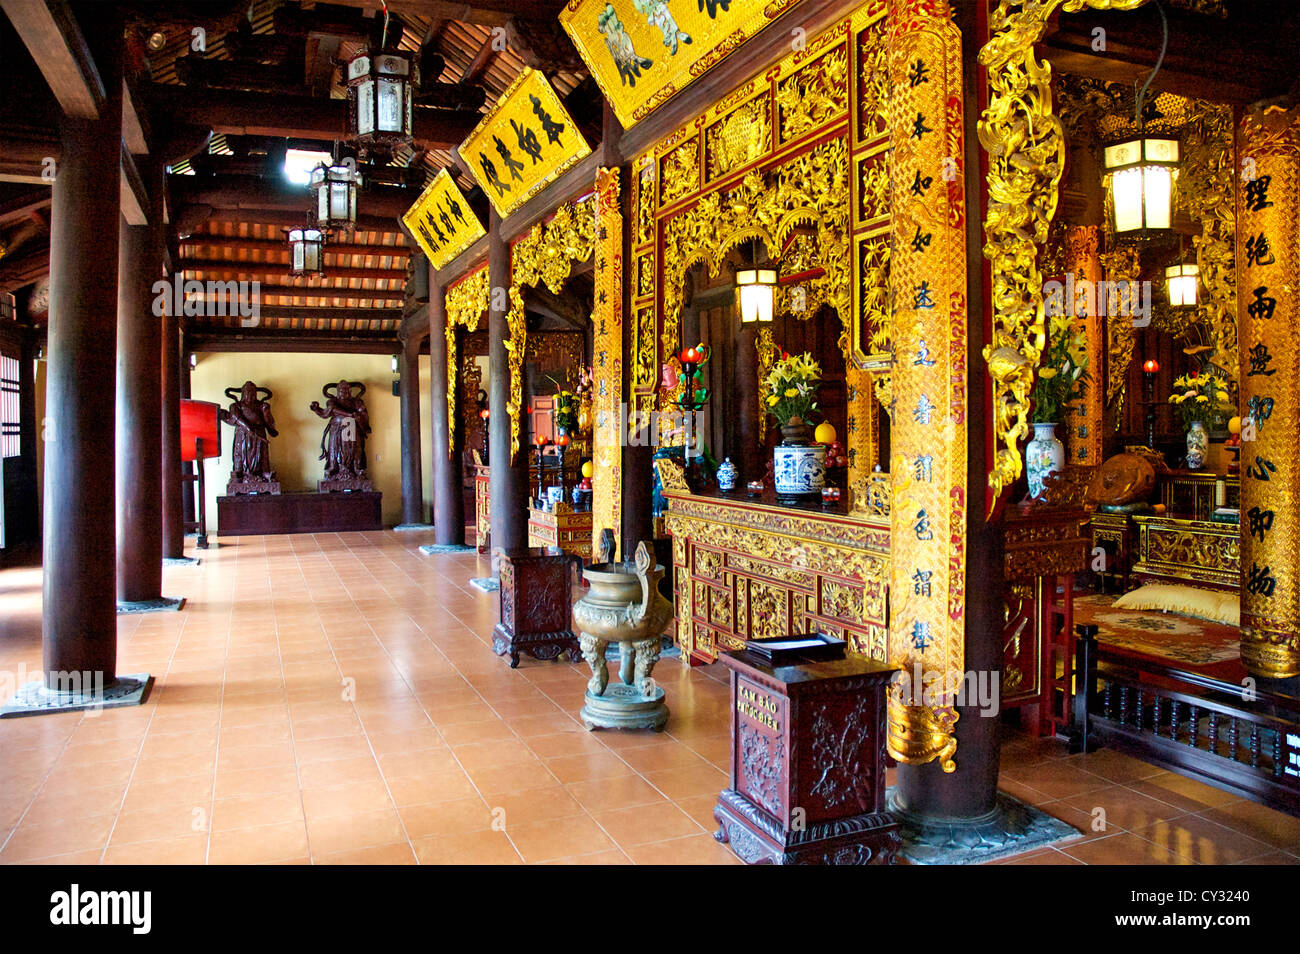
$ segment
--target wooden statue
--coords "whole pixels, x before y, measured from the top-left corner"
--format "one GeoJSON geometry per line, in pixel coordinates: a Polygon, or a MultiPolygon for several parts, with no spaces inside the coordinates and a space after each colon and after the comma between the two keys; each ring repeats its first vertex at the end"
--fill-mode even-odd
{"type": "Polygon", "coordinates": [[[231,474],[226,489],[227,495],[270,493],[279,495],[281,488],[269,459],[269,438],[278,435],[268,401],[274,395],[269,388],[261,387],[247,380],[240,389],[229,387],[223,392],[232,402],[228,410],[218,409],[219,419],[234,428],[231,474]]]}
{"type": "Polygon", "coordinates": [[[374,491],[373,482],[367,477],[365,446],[367,436],[370,432],[368,413],[362,397],[366,388],[363,383],[341,380],[337,384],[329,383],[321,389],[328,402],[323,408],[319,402],[313,401],[309,409],[328,422],[322,434],[320,459],[325,462],[324,479],[318,483],[319,492],[352,491],[374,491]]]}

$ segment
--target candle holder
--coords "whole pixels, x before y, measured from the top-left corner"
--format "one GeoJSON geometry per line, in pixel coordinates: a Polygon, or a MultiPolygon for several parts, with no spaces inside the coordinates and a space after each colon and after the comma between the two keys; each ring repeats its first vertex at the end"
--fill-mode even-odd
{"type": "Polygon", "coordinates": [[[679,352],[678,359],[682,367],[681,378],[683,389],[681,397],[675,403],[683,412],[684,465],[685,475],[692,487],[699,489],[708,484],[711,478],[701,465],[702,453],[692,453],[697,440],[695,430],[695,414],[708,402],[709,392],[707,388],[696,389],[695,382],[696,376],[711,357],[711,349],[702,343],[695,346],[685,347],[679,352]]]}
{"type": "Polygon", "coordinates": [[[1154,388],[1159,368],[1158,362],[1154,359],[1147,359],[1143,365],[1145,420],[1147,435],[1147,446],[1154,450],[1155,426],[1155,411],[1154,388]]]}

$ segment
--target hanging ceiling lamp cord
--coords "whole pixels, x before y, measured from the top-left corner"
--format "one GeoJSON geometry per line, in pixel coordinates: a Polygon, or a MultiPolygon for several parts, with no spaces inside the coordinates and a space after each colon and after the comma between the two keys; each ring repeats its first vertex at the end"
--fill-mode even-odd
{"type": "Polygon", "coordinates": [[[386,0],[381,0],[384,16],[380,48],[382,50],[386,48],[387,36],[389,24],[389,11],[387,5],[386,0]]]}
{"type": "Polygon", "coordinates": [[[1161,18],[1162,28],[1162,44],[1156,63],[1135,97],[1135,121],[1140,134],[1145,123],[1142,115],[1146,94],[1155,76],[1161,68],[1166,54],[1169,34],[1167,17],[1160,0],[1153,0],[1161,18]]]}

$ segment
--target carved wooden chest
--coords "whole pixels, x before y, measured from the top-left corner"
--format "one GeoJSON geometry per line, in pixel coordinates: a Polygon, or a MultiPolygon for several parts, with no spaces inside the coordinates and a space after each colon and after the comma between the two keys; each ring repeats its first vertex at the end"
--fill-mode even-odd
{"type": "Polygon", "coordinates": [[[885,809],[885,692],[896,668],[858,655],[837,661],[774,667],[748,651],[723,653],[719,660],[731,670],[731,784],[720,796],[713,815],[721,827],[714,837],[731,845],[736,854],[748,863],[801,864],[893,864],[901,840],[896,820],[885,809]]]}

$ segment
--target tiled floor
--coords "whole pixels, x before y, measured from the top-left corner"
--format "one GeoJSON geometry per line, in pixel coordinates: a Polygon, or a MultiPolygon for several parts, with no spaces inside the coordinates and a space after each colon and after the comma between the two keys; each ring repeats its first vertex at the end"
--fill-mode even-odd
{"type": "MultiPolygon", "coordinates": [[[[737,863],[711,836],[713,800],[726,781],[728,701],[721,667],[689,670],[667,659],[655,670],[673,712],[666,734],[585,732],[575,718],[587,677],[578,666],[524,660],[514,672],[488,648],[498,600],[467,585],[489,569],[475,554],[421,556],[424,534],[388,533],[231,539],[203,555],[202,567],[167,569],[164,592],[189,599],[184,612],[120,618],[120,672],[152,672],[159,682],[148,704],[139,708],[0,721],[0,863],[417,863],[737,863]]],[[[1013,863],[1297,863],[1300,822],[1113,753],[1069,758],[1059,745],[1019,738],[1004,750],[1003,787],[1088,831],[1077,840],[1015,859],[1013,863]],[[1093,831],[1103,809],[1105,830],[1093,831]]],[[[39,569],[0,572],[0,676],[0,697],[10,693],[15,672],[40,666],[39,569]]]]}

